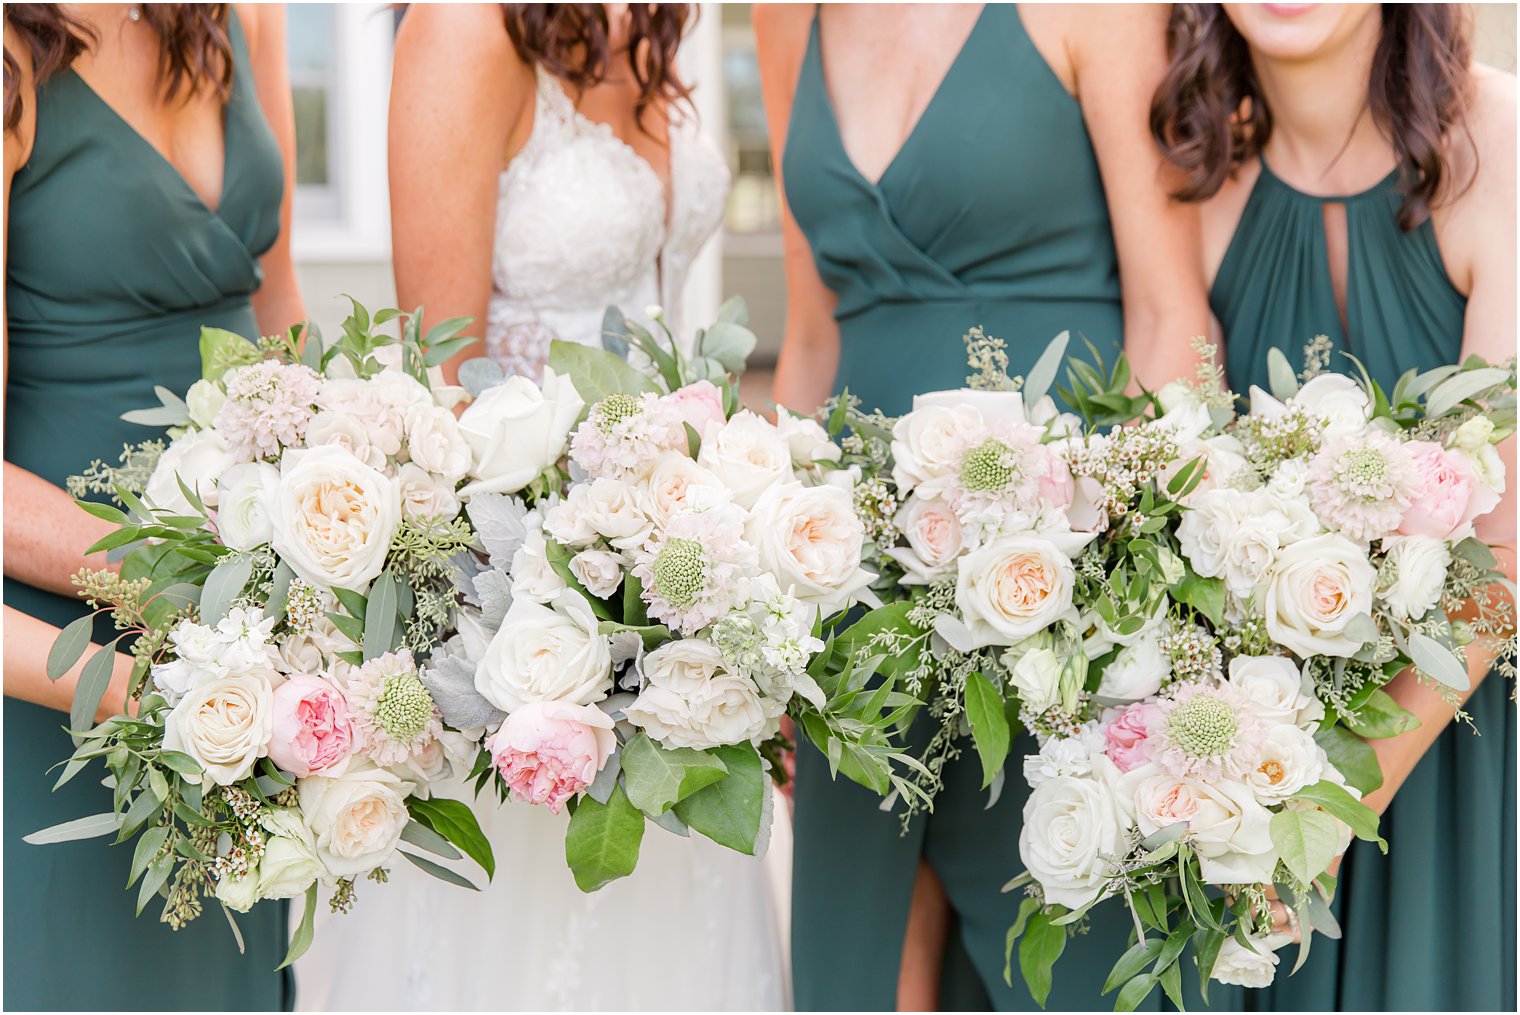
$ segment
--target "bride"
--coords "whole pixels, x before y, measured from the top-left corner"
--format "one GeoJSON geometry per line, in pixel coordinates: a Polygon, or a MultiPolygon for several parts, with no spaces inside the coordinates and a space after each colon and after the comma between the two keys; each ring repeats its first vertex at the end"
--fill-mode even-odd
{"type": "MultiPolygon", "coordinates": [[[[466,315],[485,322],[485,351],[508,370],[538,376],[553,338],[596,344],[609,303],[635,316],[654,303],[678,317],[682,282],[693,257],[720,222],[728,176],[723,160],[700,132],[673,62],[692,14],[686,5],[509,4],[501,5],[414,5],[397,36],[390,116],[389,159],[396,285],[400,306],[425,306],[429,320],[466,315]]],[[[768,862],[741,855],[694,834],[688,839],[652,828],[634,875],[587,896],[576,887],[564,861],[565,816],[523,804],[497,804],[488,789],[478,808],[498,862],[494,880],[479,895],[448,886],[402,863],[384,890],[363,891],[352,915],[325,918],[297,972],[298,1004],[302,1010],[407,1009],[780,1009],[788,1006],[782,935],[786,887],[768,862]]],[[[784,863],[790,849],[782,806],[770,851],[784,863]]],[[[473,789],[457,782],[439,794],[469,801],[473,789]]]]}

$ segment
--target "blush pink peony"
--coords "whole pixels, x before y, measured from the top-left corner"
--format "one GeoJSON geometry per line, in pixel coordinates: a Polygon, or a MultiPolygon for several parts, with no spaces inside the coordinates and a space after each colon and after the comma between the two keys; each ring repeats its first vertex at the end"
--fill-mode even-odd
{"type": "Polygon", "coordinates": [[[662,405],[672,411],[679,421],[690,424],[698,434],[704,433],[708,423],[722,424],[726,419],[723,408],[721,391],[713,384],[705,379],[684,386],[661,398],[662,405]]]}
{"type": "Polygon", "coordinates": [[[1419,490],[1406,510],[1398,529],[1401,535],[1424,536],[1445,541],[1459,540],[1469,534],[1474,519],[1492,510],[1498,504],[1499,494],[1476,477],[1470,459],[1459,451],[1448,450],[1433,442],[1413,442],[1408,446],[1412,452],[1419,490]]]}
{"type": "Polygon", "coordinates": [[[1105,729],[1106,744],[1105,753],[1121,772],[1128,772],[1150,761],[1150,749],[1148,743],[1149,729],[1154,718],[1159,715],[1159,710],[1152,702],[1138,702],[1124,709],[1105,729]]]}
{"type": "Polygon", "coordinates": [[[273,692],[273,737],[268,750],[269,756],[282,770],[299,778],[305,778],[314,774],[338,775],[356,748],[358,740],[346,699],[338,688],[318,676],[297,674],[291,676],[273,692]]]}
{"type": "Polygon", "coordinates": [[[508,786],[514,801],[545,805],[556,814],[568,799],[585,789],[602,769],[616,744],[611,717],[594,706],[576,705],[561,701],[530,702],[514,710],[484,745],[508,786]]]}

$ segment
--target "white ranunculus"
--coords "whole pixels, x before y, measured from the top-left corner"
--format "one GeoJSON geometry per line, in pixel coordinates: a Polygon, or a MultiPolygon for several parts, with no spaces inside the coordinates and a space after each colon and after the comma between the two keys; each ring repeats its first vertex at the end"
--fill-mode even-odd
{"type": "Polygon", "coordinates": [[[465,475],[472,463],[472,452],[453,413],[447,409],[433,405],[427,405],[413,410],[408,422],[407,450],[413,463],[449,481],[456,481],[465,475]]]}
{"type": "Polygon", "coordinates": [[[311,834],[298,812],[281,808],[267,808],[260,814],[260,823],[267,835],[264,854],[259,863],[257,875],[259,899],[281,899],[298,897],[326,873],[311,834]]]}
{"type": "Polygon", "coordinates": [[[1387,555],[1386,569],[1392,574],[1392,581],[1381,595],[1392,613],[1401,620],[1418,621],[1439,604],[1446,577],[1452,558],[1449,546],[1445,541],[1425,536],[1388,537],[1382,542],[1387,555]]]}
{"type": "Polygon", "coordinates": [[[299,634],[287,630],[279,640],[277,668],[288,674],[318,674],[324,671],[339,652],[351,651],[357,648],[324,613],[316,618],[309,629],[299,634]]]}
{"type": "Polygon", "coordinates": [[[1040,647],[1022,653],[1010,669],[1008,680],[1011,687],[1018,692],[1020,703],[1026,708],[1036,713],[1046,711],[1061,700],[1061,678],[1064,671],[1064,661],[1049,647],[1040,647]]]}
{"type": "Polygon", "coordinates": [[[624,576],[623,559],[619,554],[603,550],[589,549],[576,554],[569,562],[570,570],[586,589],[595,597],[606,599],[622,587],[624,576]]]}
{"type": "Polygon", "coordinates": [[[584,596],[567,588],[556,596],[551,607],[516,597],[477,668],[475,685],[480,694],[498,708],[508,712],[533,701],[564,701],[581,706],[603,700],[612,690],[612,663],[608,639],[598,632],[599,623],[584,596]]]}
{"type": "Polygon", "coordinates": [[[731,493],[735,502],[748,510],[769,488],[793,478],[791,449],[777,428],[755,413],[744,409],[724,423],[710,423],[703,435],[697,462],[713,473],[731,493]]]}
{"type": "Polygon", "coordinates": [[[383,568],[388,547],[401,521],[401,499],[396,483],[338,446],[326,446],[299,452],[287,452],[281,464],[281,478],[272,502],[273,548],[301,579],[313,585],[363,591],[383,568]]]}
{"type": "Polygon", "coordinates": [[[1239,492],[1225,487],[1194,494],[1186,510],[1182,511],[1177,533],[1181,551],[1191,564],[1194,571],[1204,577],[1220,577],[1224,575],[1226,558],[1240,528],[1237,502],[1243,495],[1239,492]]]}
{"type": "Polygon", "coordinates": [[[267,673],[252,671],[201,682],[190,688],[166,718],[164,729],[164,748],[188,754],[201,765],[207,778],[216,785],[228,786],[249,775],[258,759],[266,755],[273,734],[272,679],[278,676],[271,670],[267,673]]]}
{"type": "Polygon", "coordinates": [[[336,877],[357,877],[391,861],[410,817],[405,801],[414,786],[388,770],[376,767],[371,762],[355,759],[341,775],[334,777],[314,776],[296,781],[303,820],[312,834],[316,851],[329,875],[336,877]]]}
{"type": "Polygon", "coordinates": [[[225,392],[217,382],[203,378],[194,382],[185,395],[185,399],[190,420],[197,427],[207,429],[212,427],[216,416],[226,398],[225,392]]]}
{"type": "MultiPolygon", "coordinates": [[[[1033,788],[1024,807],[1019,849],[1023,863],[1042,888],[1047,902],[1077,909],[1096,897],[1106,884],[1110,865],[1103,857],[1123,853],[1125,845],[1125,825],[1115,801],[1111,782],[1101,778],[1061,776],[1045,780],[1033,788]]],[[[1107,763],[1101,756],[1093,759],[1095,764],[1107,763]]]]}
{"type": "Polygon", "coordinates": [[[1258,989],[1270,986],[1274,979],[1279,959],[1276,951],[1292,940],[1292,935],[1284,933],[1275,933],[1262,936],[1249,936],[1254,950],[1243,945],[1233,937],[1226,938],[1221,946],[1209,977],[1220,983],[1258,989]]]}
{"type": "Polygon", "coordinates": [[[1126,797],[1138,827],[1145,836],[1181,821],[1188,823],[1187,838],[1199,855],[1201,875],[1211,884],[1244,884],[1269,882],[1278,857],[1270,837],[1270,813],[1258,803],[1252,790],[1242,782],[1227,780],[1211,783],[1170,774],[1155,763],[1146,763],[1119,777],[1119,792],[1126,797]]]}
{"type": "Polygon", "coordinates": [[[1365,551],[1340,534],[1323,534],[1285,546],[1278,554],[1277,566],[1267,586],[1263,606],[1268,634],[1273,640],[1301,656],[1324,655],[1348,657],[1356,653],[1364,643],[1345,633],[1354,616],[1371,613],[1376,575],[1365,551]]]}
{"type": "Polygon", "coordinates": [[[1328,420],[1325,432],[1326,439],[1343,435],[1358,433],[1366,428],[1370,404],[1366,389],[1346,375],[1335,373],[1324,373],[1306,381],[1290,401],[1328,420]]]}
{"type": "Polygon", "coordinates": [[[1075,573],[1072,558],[1092,537],[1082,533],[1004,536],[958,558],[956,602],[975,645],[1012,645],[1044,629],[1071,611],[1075,573]]]}
{"type": "Polygon", "coordinates": [[[801,469],[810,468],[820,462],[837,461],[843,456],[840,447],[828,438],[828,434],[818,422],[810,417],[796,416],[778,406],[776,422],[777,432],[789,447],[794,467],[801,469]]]}
{"type": "Polygon", "coordinates": [[[459,513],[460,503],[455,490],[455,481],[428,470],[413,462],[401,464],[396,473],[396,482],[400,496],[403,512],[407,517],[416,518],[440,517],[446,520],[452,519],[459,513]]]}
{"type": "Polygon", "coordinates": [[[663,529],[673,515],[686,506],[689,491],[696,488],[726,492],[717,476],[685,455],[674,452],[664,452],[655,460],[641,479],[643,505],[655,527],[663,529]]]}
{"type": "Polygon", "coordinates": [[[543,604],[551,602],[568,586],[547,559],[547,543],[535,511],[524,517],[525,534],[523,540],[512,559],[509,570],[512,580],[512,594],[515,600],[520,598],[543,604]]]}
{"type": "Polygon", "coordinates": [[[1100,685],[1097,691],[1098,696],[1114,701],[1129,702],[1152,696],[1158,692],[1162,683],[1171,673],[1170,659],[1161,647],[1159,633],[1153,631],[1122,650],[1104,669],[1100,685]]]}
{"type": "Polygon", "coordinates": [[[224,544],[238,551],[249,551],[269,542],[273,535],[270,510],[279,480],[279,469],[265,462],[249,462],[234,466],[222,475],[219,484],[217,526],[219,537],[224,544]]]}
{"type": "Polygon", "coordinates": [[[568,498],[549,510],[545,517],[545,529],[559,543],[572,547],[588,547],[602,539],[621,550],[634,550],[642,547],[649,538],[653,527],[641,487],[636,484],[609,477],[601,477],[572,486],[568,498]]]}
{"type": "Polygon", "coordinates": [[[1248,599],[1275,567],[1278,553],[1284,546],[1317,534],[1322,528],[1307,500],[1301,496],[1289,498],[1264,497],[1253,494],[1240,494],[1230,502],[1235,524],[1233,537],[1224,547],[1223,576],[1230,592],[1240,600],[1248,599]]]}
{"type": "Polygon", "coordinates": [[[1267,484],[1267,488],[1272,497],[1285,499],[1301,499],[1307,486],[1309,477],[1309,465],[1305,458],[1300,457],[1285,460],[1279,463],[1267,484]]]}
{"type": "Polygon", "coordinates": [[[964,547],[964,534],[961,522],[949,505],[941,500],[912,495],[895,517],[894,524],[907,540],[907,547],[891,547],[885,552],[905,568],[904,584],[929,584],[954,573],[955,559],[964,547]]]}
{"type": "Polygon", "coordinates": [[[744,537],[757,551],[761,568],[775,577],[781,590],[815,607],[826,617],[861,601],[875,575],[860,567],[865,528],[855,511],[851,492],[836,486],[807,487],[793,480],[769,487],[755,504],[746,523],[744,537]]]}
{"type": "Polygon", "coordinates": [[[1303,676],[1292,660],[1282,656],[1235,656],[1228,664],[1228,681],[1251,702],[1251,712],[1267,723],[1297,726],[1311,725],[1323,718],[1324,706],[1315,695],[1303,692],[1303,676]]]}
{"type": "Polygon", "coordinates": [[[1259,802],[1268,807],[1281,803],[1305,787],[1320,781],[1327,759],[1325,753],[1308,732],[1292,725],[1279,724],[1270,728],[1261,744],[1255,767],[1246,776],[1246,780],[1259,802]]]}
{"type": "Polygon", "coordinates": [[[358,460],[376,471],[385,471],[389,460],[384,449],[371,438],[376,436],[365,417],[338,409],[325,409],[316,413],[308,425],[304,435],[305,442],[308,448],[332,446],[346,450],[358,460]]]}
{"type": "Polygon", "coordinates": [[[913,412],[898,419],[893,428],[892,451],[894,466],[893,476],[900,493],[906,496],[919,484],[957,474],[961,466],[966,446],[985,425],[981,414],[969,405],[918,404],[925,396],[918,396],[913,412]]]}
{"type": "Polygon", "coordinates": [[[144,488],[143,499],[152,508],[172,514],[192,516],[200,513],[185,496],[179,485],[181,481],[194,492],[209,509],[218,505],[218,481],[235,463],[234,457],[220,434],[214,430],[191,430],[173,441],[161,455],[144,488]]]}
{"type": "Polygon", "coordinates": [[[585,405],[570,380],[546,367],[541,388],[519,374],[483,392],[459,417],[459,427],[474,456],[469,474],[474,480],[460,492],[464,498],[478,492],[512,493],[522,489],[562,457],[569,436],[585,405]]]}
{"type": "Polygon", "coordinates": [[[771,717],[751,680],[728,672],[721,654],[712,644],[702,639],[691,638],[668,642],[643,657],[639,665],[644,684],[637,698],[624,709],[628,720],[665,747],[703,749],[753,740],[765,730],[771,717]]]}

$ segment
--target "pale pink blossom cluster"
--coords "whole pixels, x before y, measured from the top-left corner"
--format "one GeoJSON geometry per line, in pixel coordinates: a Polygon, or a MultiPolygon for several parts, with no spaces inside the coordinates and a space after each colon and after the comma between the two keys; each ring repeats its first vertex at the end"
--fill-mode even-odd
{"type": "Polygon", "coordinates": [[[613,396],[594,405],[586,424],[578,427],[570,443],[570,458],[593,478],[623,478],[644,472],[661,454],[688,450],[688,425],[699,438],[710,424],[722,425],[725,421],[720,391],[709,381],[698,381],[661,396],[647,391],[639,395],[613,396]]]}
{"type": "Polygon", "coordinates": [[[230,370],[225,378],[226,398],[215,417],[215,426],[238,462],[279,456],[283,448],[300,446],[322,386],[321,377],[302,364],[283,364],[272,359],[230,370]]]}

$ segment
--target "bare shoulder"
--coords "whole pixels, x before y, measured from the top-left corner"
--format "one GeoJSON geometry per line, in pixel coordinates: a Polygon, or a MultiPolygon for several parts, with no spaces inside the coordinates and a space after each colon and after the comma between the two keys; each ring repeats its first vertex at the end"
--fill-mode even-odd
{"type": "Polygon", "coordinates": [[[1021,9],[1021,16],[1028,20],[1034,18],[1048,18],[1060,21],[1073,51],[1085,62],[1096,60],[1130,60],[1137,54],[1146,54],[1152,50],[1163,51],[1170,7],[1166,4],[1147,3],[1121,4],[1031,5],[1021,9]]]}
{"type": "Polygon", "coordinates": [[[814,6],[807,4],[756,4],[752,13],[752,26],[755,33],[758,55],[762,65],[800,67],[814,16],[814,6]]]}
{"type": "Polygon", "coordinates": [[[260,50],[260,40],[266,34],[263,30],[270,17],[277,16],[283,21],[284,15],[283,5],[275,4],[236,3],[232,5],[243,33],[251,57],[256,57],[260,50]]]}
{"type": "Polygon", "coordinates": [[[1477,155],[1479,182],[1494,169],[1495,183],[1512,191],[1515,182],[1517,94],[1515,76],[1478,63],[1473,70],[1474,95],[1468,117],[1470,130],[1477,155]]]}
{"type": "Polygon", "coordinates": [[[398,97],[404,97],[419,115],[424,107],[449,109],[469,119],[488,111],[494,122],[509,130],[534,92],[532,68],[520,57],[507,32],[500,4],[413,4],[407,11],[396,37],[393,67],[392,113],[396,114],[398,97]]]}
{"type": "Polygon", "coordinates": [[[501,6],[497,4],[442,4],[410,4],[397,34],[396,49],[399,56],[403,51],[449,57],[460,62],[477,59],[501,61],[508,67],[524,67],[506,30],[501,6]]]}

